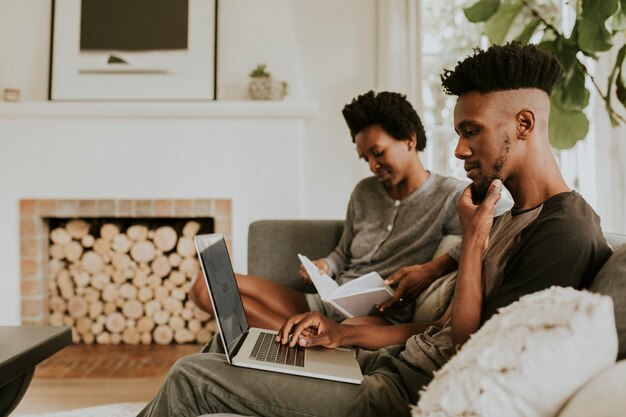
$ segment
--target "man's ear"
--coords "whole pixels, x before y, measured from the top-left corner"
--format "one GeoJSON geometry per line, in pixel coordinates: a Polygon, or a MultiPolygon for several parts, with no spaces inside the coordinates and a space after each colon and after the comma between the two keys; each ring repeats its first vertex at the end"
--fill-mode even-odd
{"type": "Polygon", "coordinates": [[[535,116],[533,111],[529,109],[522,109],[517,115],[517,137],[522,140],[527,139],[534,129],[535,125],[535,116]]]}

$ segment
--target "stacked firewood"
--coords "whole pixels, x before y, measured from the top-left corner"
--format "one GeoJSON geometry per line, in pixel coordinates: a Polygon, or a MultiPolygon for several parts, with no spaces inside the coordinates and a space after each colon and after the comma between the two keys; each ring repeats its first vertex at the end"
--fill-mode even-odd
{"type": "Polygon", "coordinates": [[[96,232],[85,220],[75,219],[51,230],[48,267],[49,281],[49,323],[53,325],[67,325],[73,328],[74,343],[129,344],[205,343],[215,331],[214,322],[208,314],[198,308],[187,296],[189,285],[200,269],[192,237],[200,230],[200,223],[193,221],[186,222],[180,234],[171,226],[148,227],[142,224],[132,225],[125,230],[114,222],[105,222],[96,232]]]}

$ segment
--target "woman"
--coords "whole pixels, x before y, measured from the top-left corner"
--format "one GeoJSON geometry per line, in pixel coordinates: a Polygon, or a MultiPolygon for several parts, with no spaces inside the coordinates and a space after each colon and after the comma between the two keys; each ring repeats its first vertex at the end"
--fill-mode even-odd
{"type": "MultiPolygon", "coordinates": [[[[336,249],[325,258],[313,261],[321,271],[333,277],[341,284],[372,271],[378,272],[390,284],[399,283],[395,297],[378,307],[382,315],[350,319],[343,322],[354,324],[388,324],[410,321],[412,310],[403,306],[406,301],[412,300],[437,278],[457,268],[457,261],[449,253],[430,261],[443,234],[461,234],[455,203],[465,186],[461,181],[428,172],[422,165],[418,153],[425,148],[426,138],[421,121],[406,97],[397,93],[371,91],[358,97],[344,107],[343,112],[359,157],[365,161],[374,175],[363,180],[356,186],[351,196],[342,237],[336,249]]],[[[316,310],[333,317],[333,311],[323,303],[318,294],[306,294],[261,277],[237,275],[237,280],[250,326],[278,330],[287,318],[300,313],[316,310]]],[[[211,312],[211,305],[204,279],[196,279],[190,290],[190,297],[203,310],[211,312]]],[[[310,279],[302,267],[299,273],[304,280],[310,279]]]]}

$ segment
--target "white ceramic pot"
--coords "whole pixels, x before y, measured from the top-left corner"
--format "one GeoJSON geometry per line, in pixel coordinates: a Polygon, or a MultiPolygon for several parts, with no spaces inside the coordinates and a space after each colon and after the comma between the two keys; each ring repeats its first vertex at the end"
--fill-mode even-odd
{"type": "Polygon", "coordinates": [[[252,78],[249,84],[249,93],[252,99],[259,100],[280,100],[287,94],[288,84],[284,81],[279,81],[268,78],[252,78]]]}

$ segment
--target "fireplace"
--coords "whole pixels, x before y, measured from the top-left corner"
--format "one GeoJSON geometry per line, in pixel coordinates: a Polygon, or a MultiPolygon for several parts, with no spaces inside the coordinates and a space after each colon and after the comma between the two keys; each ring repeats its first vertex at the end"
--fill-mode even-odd
{"type": "Polygon", "coordinates": [[[196,233],[216,232],[224,234],[227,244],[231,247],[231,201],[220,199],[171,200],[160,199],[150,200],[78,200],[45,199],[41,200],[20,200],[21,319],[23,324],[36,323],[64,324],[74,327],[74,342],[110,344],[126,343],[131,344],[205,342],[215,329],[210,317],[196,308],[186,295],[189,282],[199,266],[190,244],[192,235],[196,233]],[[154,243],[155,233],[165,238],[164,243],[154,243]],[[140,254],[140,246],[151,250],[148,256],[140,254]],[[109,252],[101,247],[106,244],[114,246],[109,252]],[[184,248],[175,248],[178,239],[184,248]]]}

